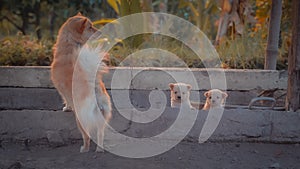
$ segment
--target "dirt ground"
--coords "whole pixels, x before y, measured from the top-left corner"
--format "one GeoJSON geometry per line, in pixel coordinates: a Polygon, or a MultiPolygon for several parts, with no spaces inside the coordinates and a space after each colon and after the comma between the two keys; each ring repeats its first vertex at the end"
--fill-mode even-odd
{"type": "MultiPolygon", "coordinates": [[[[221,169],[267,169],[271,168],[296,169],[300,168],[300,144],[277,144],[255,143],[208,143],[200,144],[183,141],[171,150],[163,154],[149,158],[139,159],[131,159],[117,156],[108,152],[100,153],[91,152],[80,154],[79,152],[80,142],[59,147],[52,147],[48,145],[39,145],[26,147],[22,144],[2,143],[0,149],[0,168],[3,169],[64,169],[92,169],[96,168],[103,169],[152,169],[156,168],[161,169],[221,169]]],[[[95,146],[93,144],[92,150],[95,146]]]]}

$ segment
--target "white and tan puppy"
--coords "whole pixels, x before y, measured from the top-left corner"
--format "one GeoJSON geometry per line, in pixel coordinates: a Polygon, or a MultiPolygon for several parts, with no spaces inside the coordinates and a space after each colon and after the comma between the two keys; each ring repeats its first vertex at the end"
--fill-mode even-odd
{"type": "Polygon", "coordinates": [[[110,98],[102,81],[102,76],[107,70],[107,66],[102,62],[106,54],[100,54],[100,48],[93,49],[85,45],[81,50],[74,70],[73,85],[73,94],[74,108],[78,127],[82,135],[83,140],[83,144],[80,149],[80,152],[85,152],[89,151],[90,141],[90,137],[95,136],[96,140],[97,146],[96,152],[103,152],[104,129],[112,116],[111,110],[112,111],[110,98]]]}
{"type": "Polygon", "coordinates": [[[206,96],[206,101],[204,106],[203,109],[204,110],[209,110],[211,108],[220,108],[222,107],[225,100],[228,96],[227,93],[224,92],[218,89],[214,89],[210,90],[204,93],[205,98],[206,96]]]}
{"type": "Polygon", "coordinates": [[[171,83],[170,82],[169,87],[171,91],[171,107],[176,108],[180,108],[181,106],[188,107],[192,109],[194,109],[195,108],[191,106],[190,99],[190,91],[192,88],[193,87],[189,84],[181,83],[171,83]]]}

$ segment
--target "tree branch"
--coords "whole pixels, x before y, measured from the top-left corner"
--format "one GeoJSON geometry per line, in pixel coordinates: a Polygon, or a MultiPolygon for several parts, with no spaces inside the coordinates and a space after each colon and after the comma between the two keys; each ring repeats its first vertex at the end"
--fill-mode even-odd
{"type": "Polygon", "coordinates": [[[12,20],[6,16],[4,16],[0,19],[2,20],[6,19],[6,20],[19,30],[25,35],[26,34],[25,31],[12,20]]]}

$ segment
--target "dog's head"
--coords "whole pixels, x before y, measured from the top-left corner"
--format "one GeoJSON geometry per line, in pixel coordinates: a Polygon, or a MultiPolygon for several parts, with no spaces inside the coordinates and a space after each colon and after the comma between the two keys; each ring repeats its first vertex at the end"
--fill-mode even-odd
{"type": "Polygon", "coordinates": [[[189,84],[181,83],[170,83],[169,85],[171,92],[171,99],[172,101],[183,102],[189,100],[190,92],[190,91],[192,88],[193,87],[189,84]]]}
{"type": "Polygon", "coordinates": [[[213,89],[211,90],[210,90],[204,93],[204,95],[206,98],[206,102],[207,102],[213,107],[222,105],[224,100],[225,100],[226,97],[228,97],[228,94],[218,89],[213,89]]]}
{"type": "Polygon", "coordinates": [[[78,14],[74,16],[69,18],[64,24],[61,29],[64,30],[65,30],[71,33],[71,37],[73,37],[73,41],[74,40],[82,45],[96,32],[97,32],[97,28],[94,27],[92,23],[88,18],[84,16],[80,13],[78,13],[78,14]]]}

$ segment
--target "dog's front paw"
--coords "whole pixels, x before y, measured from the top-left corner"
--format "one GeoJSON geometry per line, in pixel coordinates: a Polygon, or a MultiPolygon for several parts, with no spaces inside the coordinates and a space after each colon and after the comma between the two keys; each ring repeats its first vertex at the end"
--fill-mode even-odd
{"type": "Polygon", "coordinates": [[[81,146],[80,151],[80,153],[85,153],[89,151],[89,147],[81,146]]]}
{"type": "Polygon", "coordinates": [[[104,149],[98,146],[97,147],[95,151],[97,153],[103,153],[104,151],[104,149]]]}
{"type": "Polygon", "coordinates": [[[71,112],[72,110],[70,107],[66,106],[63,107],[63,112],[71,112]]]}

